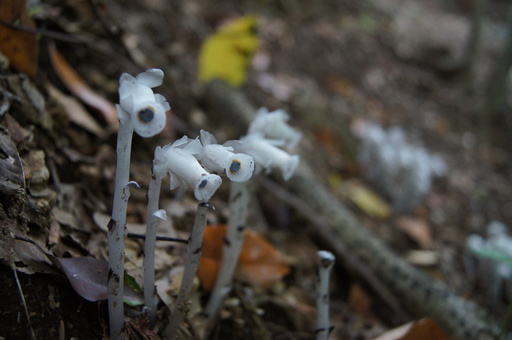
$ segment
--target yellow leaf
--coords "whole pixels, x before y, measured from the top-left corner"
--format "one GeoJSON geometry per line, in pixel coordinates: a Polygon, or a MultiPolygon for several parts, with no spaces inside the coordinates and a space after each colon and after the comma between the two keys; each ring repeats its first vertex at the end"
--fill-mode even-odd
{"type": "Polygon", "coordinates": [[[223,26],[215,33],[206,39],[202,46],[199,58],[199,80],[204,83],[214,79],[221,79],[236,87],[242,85],[246,78],[246,71],[258,46],[258,38],[256,34],[256,18],[252,15],[248,15],[235,20],[223,26]]]}
{"type": "Polygon", "coordinates": [[[391,210],[388,203],[375,193],[369,189],[360,184],[352,183],[346,183],[347,187],[348,197],[354,204],[368,215],[375,218],[384,219],[388,218],[391,214],[391,210]]]}

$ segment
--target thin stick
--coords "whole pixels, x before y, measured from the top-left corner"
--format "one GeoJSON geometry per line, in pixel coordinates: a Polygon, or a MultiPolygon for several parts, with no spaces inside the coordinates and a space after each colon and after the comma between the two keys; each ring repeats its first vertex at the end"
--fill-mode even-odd
{"type": "MultiPolygon", "coordinates": [[[[165,236],[160,236],[156,235],[156,241],[162,241],[179,243],[188,244],[189,242],[188,240],[184,239],[177,238],[165,236]]],[[[146,240],[146,235],[134,233],[127,233],[127,237],[130,238],[146,240]]]]}
{"type": "Polygon", "coordinates": [[[113,205],[112,218],[108,224],[109,264],[108,287],[108,303],[110,326],[110,339],[118,339],[123,337],[124,317],[123,292],[124,282],[124,230],[126,222],[126,217],[127,205],[130,194],[129,179],[131,148],[133,129],[132,124],[120,122],[119,127],[117,145],[117,150],[116,179],[113,205]]]}
{"type": "Polygon", "coordinates": [[[243,240],[243,232],[246,224],[248,211],[249,199],[249,192],[247,182],[231,182],[230,193],[230,214],[228,224],[228,228],[224,246],[222,260],[216,282],[207,305],[203,313],[212,321],[216,315],[225,296],[230,292],[232,279],[238,260],[243,240]]]}
{"type": "Polygon", "coordinates": [[[329,312],[330,296],[329,291],[330,273],[336,257],[331,253],[327,251],[318,251],[317,254],[319,258],[319,274],[317,288],[317,327],[316,332],[317,336],[317,340],[326,340],[328,339],[331,328],[329,324],[329,312]]]}
{"type": "Polygon", "coordinates": [[[33,328],[31,323],[30,316],[26,302],[22,288],[21,284],[19,280],[15,266],[13,261],[11,261],[11,268],[13,271],[15,279],[22,302],[22,303],[27,321],[29,330],[31,335],[31,338],[35,340],[36,338],[33,328]]]}
{"type": "MultiPolygon", "coordinates": [[[[156,315],[158,300],[155,283],[155,268],[154,270],[155,257],[156,237],[159,218],[154,214],[158,209],[162,180],[162,176],[155,171],[155,166],[153,166],[152,173],[152,177],[149,186],[148,193],[147,216],[147,226],[144,250],[144,261],[143,268],[144,282],[143,286],[144,296],[145,310],[149,320],[149,324],[152,329],[156,325],[156,315]]],[[[153,162],[157,162],[156,158],[153,162]]]]}
{"type": "Polygon", "coordinates": [[[165,331],[166,336],[168,340],[172,340],[176,335],[183,320],[189,310],[188,298],[192,289],[193,282],[200,262],[204,230],[206,223],[206,214],[208,209],[213,207],[207,202],[199,203],[191,235],[185,262],[185,267],[181,285],[175,304],[168,327],[165,331]]]}

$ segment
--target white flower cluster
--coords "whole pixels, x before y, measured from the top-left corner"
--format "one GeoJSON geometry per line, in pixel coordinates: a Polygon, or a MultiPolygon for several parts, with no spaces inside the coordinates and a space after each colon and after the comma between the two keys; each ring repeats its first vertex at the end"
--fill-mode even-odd
{"type": "Polygon", "coordinates": [[[362,145],[359,151],[359,161],[363,168],[367,179],[387,196],[391,199],[394,211],[400,213],[407,213],[412,212],[430,190],[433,178],[443,176],[447,170],[444,162],[439,156],[430,154],[426,149],[408,144],[405,138],[403,130],[398,127],[394,127],[386,131],[381,126],[366,122],[361,132],[362,145]]]}
{"type": "Polygon", "coordinates": [[[507,227],[501,222],[494,221],[489,224],[487,232],[487,240],[480,235],[474,234],[470,235],[466,241],[466,248],[464,254],[464,262],[468,275],[473,282],[484,290],[487,296],[490,307],[496,308],[499,307],[501,298],[505,296],[508,301],[512,301],[512,237],[507,234],[507,227]]]}
{"type": "Polygon", "coordinates": [[[171,190],[180,186],[184,188],[187,186],[194,188],[194,194],[197,200],[206,201],[210,199],[222,183],[222,178],[218,175],[209,172],[215,172],[219,174],[225,173],[230,180],[237,182],[242,182],[248,180],[252,175],[254,168],[254,162],[252,157],[241,153],[234,153],[232,147],[217,144],[215,138],[208,132],[201,130],[201,139],[191,139],[185,136],[171,144],[163,147],[157,147],[155,151],[154,168],[154,175],[163,177],[168,172],[170,176],[171,190]]]}
{"type": "Polygon", "coordinates": [[[126,73],[122,74],[119,81],[119,90],[120,104],[116,105],[120,122],[125,124],[130,123],[137,134],[143,137],[151,137],[161,132],[165,126],[166,120],[166,111],[170,110],[170,105],[162,95],[154,93],[152,89],[162,84],[164,73],[159,69],[150,69],[134,77],[126,73]]]}
{"type": "Polygon", "coordinates": [[[265,107],[257,111],[254,121],[249,125],[249,134],[241,138],[240,143],[226,143],[225,145],[232,146],[237,152],[241,152],[252,156],[259,168],[269,172],[276,167],[280,170],[285,180],[289,180],[297,168],[300,159],[298,155],[291,155],[279,147],[295,148],[303,135],[288,125],[289,116],[284,110],[277,110],[269,113],[265,107]]]}

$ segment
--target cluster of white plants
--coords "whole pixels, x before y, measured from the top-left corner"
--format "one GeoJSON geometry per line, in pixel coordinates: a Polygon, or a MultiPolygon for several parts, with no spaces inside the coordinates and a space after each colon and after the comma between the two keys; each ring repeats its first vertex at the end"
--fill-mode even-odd
{"type": "Polygon", "coordinates": [[[376,124],[366,122],[360,132],[362,144],[359,150],[359,161],[365,171],[365,177],[391,200],[393,209],[396,213],[411,213],[429,192],[434,178],[443,176],[446,172],[446,165],[440,156],[428,152],[425,148],[409,144],[406,139],[403,130],[398,127],[393,127],[387,130],[376,124]]]}
{"type": "Polygon", "coordinates": [[[464,254],[464,261],[467,272],[472,282],[480,287],[484,290],[487,297],[489,306],[493,308],[499,307],[501,298],[505,297],[508,301],[512,301],[512,237],[508,234],[506,225],[497,221],[492,221],[487,228],[487,238],[474,234],[470,235],[466,241],[466,248],[464,254]]]}
{"type": "MultiPolygon", "coordinates": [[[[291,155],[288,151],[296,147],[302,137],[301,133],[288,125],[289,116],[283,109],[270,112],[265,108],[261,108],[257,112],[253,121],[249,127],[247,135],[234,142],[227,142],[226,145],[231,146],[235,151],[251,155],[256,164],[256,171],[268,173],[275,169],[280,171],[284,180],[290,179],[297,167],[300,159],[298,155],[291,155]]],[[[232,279],[237,263],[243,240],[243,231],[246,226],[250,199],[249,187],[246,183],[232,183],[230,190],[230,212],[225,244],[223,250],[223,256],[218,276],[209,300],[203,313],[213,320],[225,296],[230,292],[232,279]]]]}
{"type": "MultiPolygon", "coordinates": [[[[281,110],[269,112],[265,109],[260,109],[249,129],[249,133],[241,139],[218,144],[214,136],[201,129],[199,138],[193,139],[185,136],[168,145],[155,148],[152,175],[148,189],[147,222],[144,251],[144,289],[145,311],[152,327],[156,324],[157,299],[154,274],[156,233],[159,220],[168,218],[166,212],[159,205],[162,180],[168,174],[170,178],[170,190],[190,187],[199,202],[195,220],[189,241],[181,287],[166,332],[167,338],[174,338],[182,321],[184,312],[183,306],[188,298],[200,259],[203,233],[206,222],[206,213],[211,207],[209,201],[222,183],[222,176],[226,176],[231,182],[230,207],[227,240],[218,280],[206,309],[208,314],[215,315],[223,298],[229,291],[233,274],[238,258],[247,218],[249,195],[247,183],[254,171],[267,173],[278,168],[286,181],[294,174],[299,162],[299,156],[290,154],[285,151],[295,147],[301,138],[301,134],[287,124],[289,117],[287,113],[281,110]]],[[[110,270],[108,282],[108,297],[111,339],[124,339],[123,279],[124,275],[124,238],[126,219],[126,210],[131,188],[141,188],[137,183],[129,180],[131,144],[133,130],[142,137],[151,137],[161,132],[166,124],[166,112],[171,108],[164,97],[153,92],[152,88],[162,84],[163,72],[158,69],[150,69],[134,77],[127,74],[121,75],[119,91],[120,103],[117,107],[120,124],[117,147],[116,181],[112,217],[108,225],[110,270]]]]}

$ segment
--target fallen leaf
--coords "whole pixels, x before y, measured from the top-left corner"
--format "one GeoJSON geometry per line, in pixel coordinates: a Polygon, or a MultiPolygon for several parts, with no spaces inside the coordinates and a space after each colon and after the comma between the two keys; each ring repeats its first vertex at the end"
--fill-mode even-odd
{"type": "Polygon", "coordinates": [[[1,2],[0,20],[6,24],[0,23],[0,50],[9,60],[12,65],[18,70],[26,74],[31,78],[35,77],[37,70],[39,55],[39,41],[35,34],[26,32],[20,29],[13,27],[17,25],[35,29],[34,21],[30,18],[27,10],[26,1],[22,0],[5,0],[1,2]]]}
{"type": "Polygon", "coordinates": [[[225,81],[231,85],[237,87],[243,84],[246,78],[246,72],[258,45],[258,38],[256,34],[256,17],[249,15],[237,19],[227,24],[220,27],[217,32],[208,37],[202,46],[199,58],[199,80],[204,83],[214,79],[220,79],[225,81]]]}
{"type": "Polygon", "coordinates": [[[414,265],[419,266],[433,266],[439,263],[439,255],[437,252],[429,250],[412,250],[407,253],[405,257],[408,262],[414,265]]]}
{"type": "Polygon", "coordinates": [[[68,116],[71,121],[72,122],[86,130],[98,136],[103,136],[105,132],[100,125],[83,106],[83,105],[74,98],[66,95],[50,84],[48,84],[47,87],[50,97],[54,99],[57,102],[65,109],[68,116]]]}
{"type": "Polygon", "coordinates": [[[355,283],[351,284],[349,292],[349,304],[352,310],[359,315],[368,318],[370,318],[374,316],[372,309],[372,300],[370,296],[366,292],[364,289],[359,283],[355,282],[355,283]]]}
{"type": "Polygon", "coordinates": [[[419,320],[411,322],[394,329],[388,331],[373,340],[454,340],[447,336],[440,328],[436,321],[430,318],[424,318],[419,320]]]}
{"type": "Polygon", "coordinates": [[[401,217],[396,220],[396,224],[398,228],[404,232],[413,240],[424,249],[432,248],[433,244],[432,232],[430,227],[425,220],[416,218],[405,217],[401,217]]]}
{"type": "MultiPolygon", "coordinates": [[[[107,286],[108,262],[104,260],[84,257],[64,258],[57,257],[47,252],[35,242],[29,239],[21,237],[16,237],[15,245],[20,246],[26,249],[31,249],[30,255],[33,261],[39,261],[42,263],[47,263],[46,258],[56,267],[65,274],[70,283],[73,288],[80,296],[89,301],[97,301],[107,299],[107,286]],[[38,255],[34,254],[39,251],[38,255]]],[[[143,303],[143,299],[141,295],[129,287],[125,281],[124,294],[124,300],[131,305],[139,305],[143,303]]]]}
{"type": "Polygon", "coordinates": [[[91,89],[85,82],[75,71],[58,51],[54,43],[48,43],[48,50],[52,64],[56,72],[71,93],[88,105],[96,109],[101,113],[108,124],[111,130],[116,131],[118,127],[118,121],[117,112],[114,105],[102,96],[91,89]]]}
{"type": "MultiPolygon", "coordinates": [[[[282,254],[257,233],[246,229],[244,232],[244,241],[235,274],[236,278],[253,285],[264,287],[269,287],[282,279],[282,277],[289,273],[290,269],[282,254]]],[[[225,225],[207,226],[204,232],[202,255],[197,274],[201,281],[202,287],[209,291],[213,288],[217,275],[219,269],[223,251],[224,239],[227,229],[225,225]]]]}
{"type": "Polygon", "coordinates": [[[344,189],[349,199],[360,209],[369,216],[374,218],[381,219],[388,219],[391,215],[391,209],[388,203],[378,195],[374,192],[360,183],[354,181],[350,182],[343,183],[344,189]]]}

